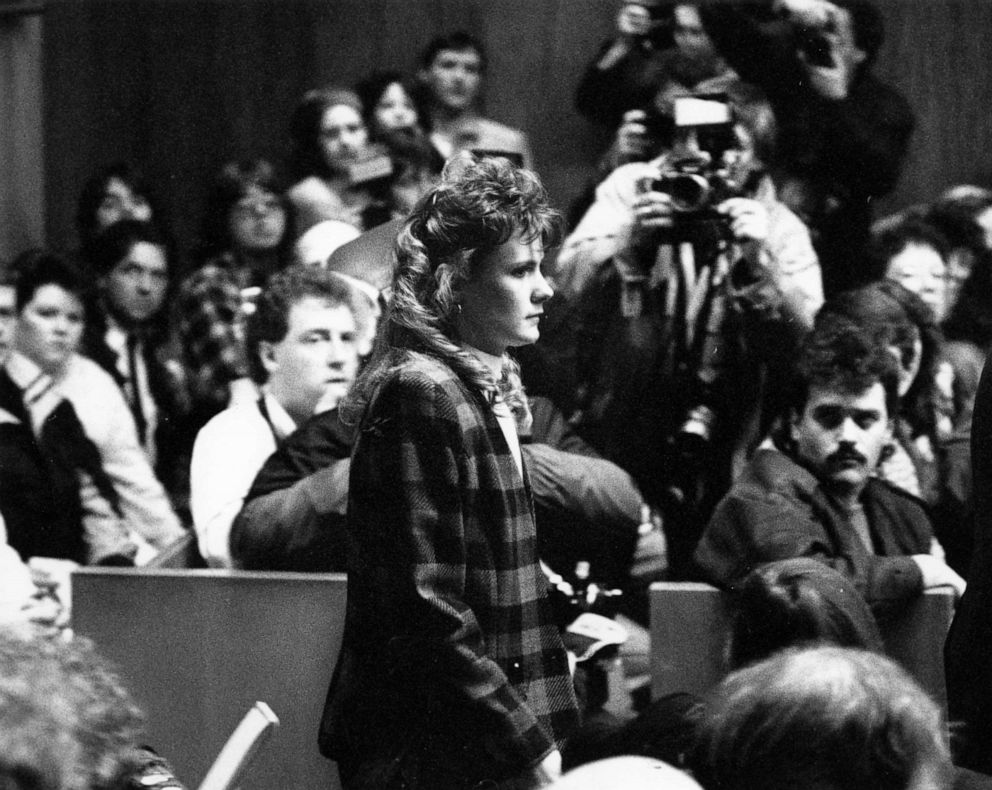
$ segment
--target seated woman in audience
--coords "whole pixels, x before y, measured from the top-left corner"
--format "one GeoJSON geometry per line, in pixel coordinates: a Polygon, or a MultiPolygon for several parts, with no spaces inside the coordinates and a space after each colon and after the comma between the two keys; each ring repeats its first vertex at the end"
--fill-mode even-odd
{"type": "Polygon", "coordinates": [[[125,219],[144,221],[155,221],[160,227],[164,227],[164,220],[150,186],[139,171],[127,163],[117,162],[102,168],[89,177],[84,184],[77,201],[76,222],[82,256],[87,259],[91,244],[99,234],[113,223],[125,219]]]}
{"type": "Polygon", "coordinates": [[[244,343],[244,319],[267,278],[288,264],[292,229],[291,209],[271,163],[257,158],[224,164],[215,180],[203,224],[202,265],[180,284],[174,305],[174,327],[191,401],[191,420],[185,431],[190,441],[206,421],[238,399],[256,400],[259,395],[250,379],[244,343]]]}
{"type": "Polygon", "coordinates": [[[410,211],[418,198],[431,186],[443,168],[444,161],[431,142],[427,132],[428,115],[415,99],[416,91],[412,90],[401,74],[393,71],[378,71],[356,84],[356,91],[365,109],[365,120],[371,140],[384,145],[393,161],[395,172],[391,191],[398,211],[406,212],[410,211]]]}
{"type": "MultiPolygon", "coordinates": [[[[33,524],[28,512],[16,531],[28,530],[28,540],[38,540],[57,527],[78,548],[50,554],[48,545],[19,550],[23,556],[58,556],[85,562],[142,562],[185,533],[138,441],[134,420],[118,385],[97,363],[77,353],[83,332],[85,280],[80,272],[56,255],[38,251],[23,254],[17,261],[16,307],[17,313],[13,349],[5,363],[7,397],[4,407],[32,430],[46,456],[55,459],[50,472],[60,472],[61,485],[40,502],[50,509],[60,490],[71,507],[65,512],[47,510],[51,520],[33,524]],[[80,545],[72,513],[85,514],[85,545],[80,545]],[[74,485],[84,479],[82,504],[76,505],[74,485]],[[95,486],[96,495],[87,494],[95,486]]],[[[13,542],[16,526],[6,517],[13,542]]]]}
{"type": "Polygon", "coordinates": [[[186,411],[183,373],[170,345],[167,304],[175,271],[174,256],[164,236],[150,223],[134,220],[121,220],[109,227],[94,240],[89,262],[97,278],[97,299],[84,331],[83,351],[112,376],[124,395],[134,417],[139,439],[159,477],[174,496],[180,478],[176,456],[179,422],[186,411]]]}
{"type": "Polygon", "coordinates": [[[303,233],[319,222],[330,219],[348,222],[363,231],[391,219],[392,211],[390,188],[393,174],[391,160],[382,151],[370,146],[369,133],[364,120],[364,108],[356,93],[346,89],[328,88],[311,91],[305,95],[293,113],[290,124],[292,176],[295,180],[287,195],[296,212],[298,233],[303,233]]]}
{"type": "Polygon", "coordinates": [[[948,245],[946,239],[933,225],[911,213],[906,217],[884,227],[880,231],[874,232],[867,252],[869,272],[868,282],[880,279],[888,279],[897,282],[920,297],[933,313],[934,320],[939,324],[947,315],[949,308],[947,285],[947,263],[948,245]]]}
{"type": "Polygon", "coordinates": [[[957,303],[960,291],[976,266],[984,260],[986,266],[992,253],[992,191],[979,187],[963,185],[946,190],[924,213],[924,218],[944,236],[950,246],[947,257],[948,271],[948,305],[952,310],[957,303]]]}
{"type": "Polygon", "coordinates": [[[819,790],[934,790],[951,786],[952,769],[942,715],[937,706],[903,669],[880,654],[831,646],[785,651],[729,675],[709,697],[690,762],[694,777],[710,790],[784,790],[815,787],[819,790]]]}

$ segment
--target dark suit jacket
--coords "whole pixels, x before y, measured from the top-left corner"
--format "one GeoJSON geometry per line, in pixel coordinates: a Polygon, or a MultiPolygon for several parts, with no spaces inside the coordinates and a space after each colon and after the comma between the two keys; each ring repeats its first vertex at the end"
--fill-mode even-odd
{"type": "Polygon", "coordinates": [[[723,587],[732,585],[761,563],[803,556],[821,560],[848,576],[877,612],[922,593],[922,575],[909,555],[930,553],[933,530],[921,502],[880,480],[870,479],[861,496],[876,552],[869,554],[843,512],[828,497],[813,474],[784,453],[773,449],[760,449],[731,489],[718,505],[695,552],[695,561],[708,581],[723,587]]]}
{"type": "Polygon", "coordinates": [[[566,656],[546,598],[547,584],[538,564],[532,499],[486,397],[470,388],[443,362],[421,355],[410,355],[382,381],[362,422],[352,461],[348,523],[348,605],[341,655],[328,694],[320,736],[322,753],[339,761],[345,775],[360,775],[368,766],[387,765],[392,773],[373,782],[379,786],[399,786],[397,771],[416,787],[455,787],[512,777],[539,763],[562,739],[578,718],[566,656]]]}

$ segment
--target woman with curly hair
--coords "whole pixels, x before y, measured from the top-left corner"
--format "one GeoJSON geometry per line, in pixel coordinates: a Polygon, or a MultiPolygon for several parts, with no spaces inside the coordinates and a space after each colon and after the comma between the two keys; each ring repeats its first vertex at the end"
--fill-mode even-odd
{"type": "Polygon", "coordinates": [[[291,175],[294,181],[287,194],[296,212],[299,232],[304,232],[320,222],[331,220],[347,222],[363,232],[392,218],[390,187],[392,182],[392,165],[388,157],[371,145],[362,102],[355,92],[340,88],[326,88],[307,92],[295,109],[290,122],[291,153],[290,162],[291,175]]]}
{"type": "Polygon", "coordinates": [[[541,787],[559,774],[561,741],[576,720],[576,705],[565,654],[546,599],[547,584],[537,561],[534,514],[515,425],[528,416],[515,365],[506,350],[537,341],[543,306],[553,292],[539,269],[546,247],[558,239],[557,215],[549,208],[544,189],[533,174],[496,158],[454,163],[408,218],[396,241],[397,266],[391,299],[369,365],[357,383],[345,412],[360,416],[349,485],[349,597],[342,651],[331,685],[321,731],[321,750],[338,763],[345,788],[450,788],[516,781],[515,787],[541,787]]]}

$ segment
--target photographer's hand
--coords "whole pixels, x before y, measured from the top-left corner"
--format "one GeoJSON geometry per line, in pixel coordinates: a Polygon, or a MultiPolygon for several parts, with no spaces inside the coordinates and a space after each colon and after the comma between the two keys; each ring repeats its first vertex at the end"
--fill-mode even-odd
{"type": "Polygon", "coordinates": [[[645,6],[638,3],[625,3],[618,12],[616,23],[617,31],[622,38],[629,39],[646,38],[651,33],[654,22],[649,12],[645,6]]]}
{"type": "Polygon", "coordinates": [[[752,264],[757,265],[761,264],[761,252],[768,237],[770,220],[768,212],[764,205],[753,199],[739,197],[729,199],[718,205],[717,210],[727,218],[730,230],[736,242],[740,245],[743,256],[752,264]]]}
{"type": "Polygon", "coordinates": [[[647,114],[642,110],[628,110],[623,116],[622,122],[617,131],[616,141],[618,154],[622,161],[637,161],[647,158],[650,148],[650,144],[647,127],[644,122],[647,114]]]}
{"type": "Polygon", "coordinates": [[[632,207],[633,217],[633,237],[635,241],[652,235],[655,230],[673,227],[673,211],[670,196],[664,193],[656,191],[648,185],[638,195],[632,207]]]}

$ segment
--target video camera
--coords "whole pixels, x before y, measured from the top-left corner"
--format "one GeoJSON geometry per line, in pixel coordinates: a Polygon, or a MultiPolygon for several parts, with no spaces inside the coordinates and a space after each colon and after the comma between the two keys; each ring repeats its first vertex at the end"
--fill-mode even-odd
{"type": "Polygon", "coordinates": [[[640,186],[641,192],[658,191],[669,195],[677,219],[716,219],[715,207],[726,199],[744,194],[743,185],[738,183],[725,161],[725,152],[740,147],[735,134],[731,108],[724,94],[709,94],[675,98],[674,103],[674,120],[676,143],[657,178],[645,179],[640,186]],[[685,144],[677,141],[695,140],[695,147],[680,150],[685,144]]]}

